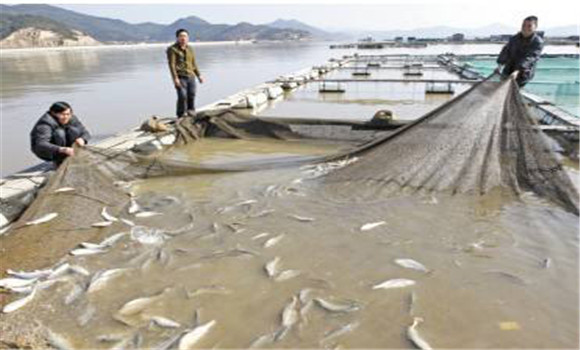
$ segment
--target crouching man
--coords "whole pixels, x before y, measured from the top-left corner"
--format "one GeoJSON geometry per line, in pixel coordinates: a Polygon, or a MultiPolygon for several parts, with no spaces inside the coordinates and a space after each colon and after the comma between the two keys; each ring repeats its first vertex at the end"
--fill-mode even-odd
{"type": "Polygon", "coordinates": [[[74,155],[73,145],[83,146],[90,140],[90,134],[84,126],[74,114],[70,105],[65,102],[56,102],[50,108],[37,122],[30,133],[32,151],[35,155],[44,160],[53,162],[58,166],[68,157],[74,155]]]}

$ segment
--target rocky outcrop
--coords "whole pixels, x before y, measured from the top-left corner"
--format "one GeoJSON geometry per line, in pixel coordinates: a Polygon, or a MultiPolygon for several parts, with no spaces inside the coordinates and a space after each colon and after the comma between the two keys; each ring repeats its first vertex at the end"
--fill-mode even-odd
{"type": "Polygon", "coordinates": [[[100,45],[101,43],[93,38],[79,31],[73,30],[73,33],[72,37],[68,37],[60,33],[53,31],[30,27],[20,29],[12,33],[4,39],[0,41],[0,48],[4,49],[9,48],[49,47],[78,46],[89,46],[100,45]]]}

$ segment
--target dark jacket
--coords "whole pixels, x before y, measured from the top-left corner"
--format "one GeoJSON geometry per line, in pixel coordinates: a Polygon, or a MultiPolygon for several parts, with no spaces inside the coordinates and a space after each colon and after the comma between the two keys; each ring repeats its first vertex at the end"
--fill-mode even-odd
{"type": "Polygon", "coordinates": [[[518,84],[522,86],[529,82],[534,77],[536,64],[541,55],[544,44],[543,39],[535,33],[529,38],[524,38],[522,34],[518,33],[510,38],[509,42],[504,46],[499,55],[497,61],[498,64],[504,65],[502,75],[507,76],[517,70],[520,72],[517,79],[518,84]]]}
{"type": "Polygon", "coordinates": [[[47,111],[37,122],[30,133],[31,143],[31,148],[33,153],[40,158],[47,161],[54,161],[60,164],[67,156],[59,152],[59,147],[71,147],[77,138],[81,138],[88,142],[90,138],[90,134],[84,126],[74,114],[67,125],[62,125],[53,117],[47,111]]]}

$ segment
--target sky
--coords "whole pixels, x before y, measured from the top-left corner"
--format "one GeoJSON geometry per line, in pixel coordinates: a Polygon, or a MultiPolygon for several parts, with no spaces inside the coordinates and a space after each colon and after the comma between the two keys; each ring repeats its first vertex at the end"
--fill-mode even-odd
{"type": "Polygon", "coordinates": [[[215,1],[211,4],[204,3],[190,4],[158,4],[152,3],[142,4],[57,4],[59,6],[82,13],[120,19],[131,23],[152,22],[168,24],[179,18],[194,15],[213,23],[235,24],[243,21],[258,24],[268,23],[279,18],[294,19],[328,30],[403,30],[435,26],[446,26],[462,28],[475,28],[497,23],[518,27],[524,17],[532,14],[538,16],[540,20],[539,26],[545,28],[569,25],[578,25],[580,21],[580,1],[547,0],[509,1],[488,0],[440,1],[389,1],[368,3],[363,0],[357,4],[340,1],[313,4],[306,4],[301,0],[291,4],[285,3],[276,5],[255,3],[240,0],[216,5],[215,1]]]}

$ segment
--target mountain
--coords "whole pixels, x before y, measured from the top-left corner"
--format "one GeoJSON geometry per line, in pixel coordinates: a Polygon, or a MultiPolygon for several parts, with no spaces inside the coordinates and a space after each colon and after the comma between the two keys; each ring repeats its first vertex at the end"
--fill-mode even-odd
{"type": "Polygon", "coordinates": [[[289,29],[305,31],[310,33],[314,37],[327,39],[333,37],[333,34],[323,30],[315,27],[293,19],[289,20],[283,19],[278,19],[270,23],[265,24],[266,26],[274,28],[283,29],[289,29]]]}
{"type": "Polygon", "coordinates": [[[549,28],[548,27],[545,31],[545,35],[548,37],[563,37],[575,35],[577,36],[580,35],[580,27],[577,25],[570,25],[568,26],[561,26],[549,28]]]}
{"type": "Polygon", "coordinates": [[[188,30],[191,40],[204,41],[239,40],[289,40],[310,38],[311,34],[306,31],[295,29],[272,28],[264,25],[256,25],[245,22],[241,22],[235,25],[219,24],[212,24],[198,17],[192,16],[180,19],[165,27],[155,38],[160,41],[174,40],[176,30],[182,28],[188,30]]]}
{"type": "MultiPolygon", "coordinates": [[[[235,25],[219,24],[212,24],[196,16],[192,16],[180,19],[169,25],[163,25],[150,22],[134,24],[119,20],[82,14],[55,6],[47,5],[23,4],[25,5],[0,5],[0,19],[14,15],[28,15],[42,18],[44,22],[59,23],[61,30],[74,30],[85,33],[101,42],[143,42],[172,41],[175,37],[175,31],[180,28],[184,28],[191,32],[192,40],[205,41],[246,40],[294,40],[308,38],[312,36],[309,32],[297,29],[275,28],[263,25],[255,25],[248,23],[239,23],[235,25]]],[[[12,27],[3,25],[1,29],[4,36],[10,34],[12,27]]]]}

